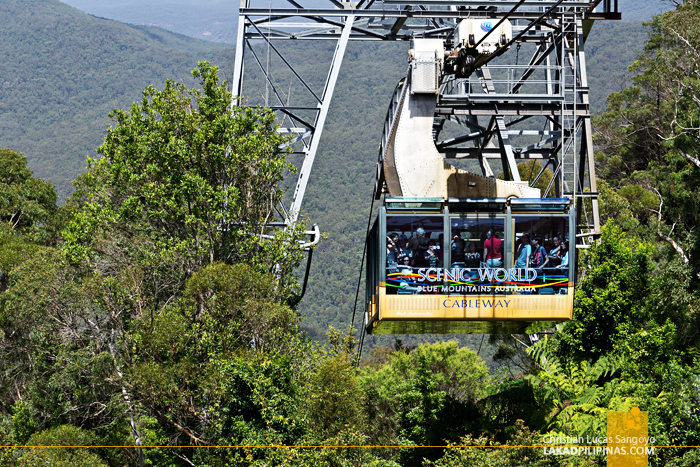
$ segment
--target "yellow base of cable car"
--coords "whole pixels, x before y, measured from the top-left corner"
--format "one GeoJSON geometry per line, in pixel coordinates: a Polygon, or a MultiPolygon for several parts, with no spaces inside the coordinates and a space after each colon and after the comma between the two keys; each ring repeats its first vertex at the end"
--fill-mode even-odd
{"type": "Polygon", "coordinates": [[[386,295],[386,287],[378,287],[379,294],[372,297],[374,301],[369,308],[371,316],[368,316],[367,332],[373,334],[533,334],[552,327],[556,324],[572,319],[574,291],[573,283],[569,283],[567,294],[545,295],[533,294],[443,295],[386,295]]]}

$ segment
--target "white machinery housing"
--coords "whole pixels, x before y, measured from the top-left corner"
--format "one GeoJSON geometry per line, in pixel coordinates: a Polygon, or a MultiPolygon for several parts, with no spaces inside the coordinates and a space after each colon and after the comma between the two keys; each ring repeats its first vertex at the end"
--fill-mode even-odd
{"type": "Polygon", "coordinates": [[[445,50],[442,39],[419,39],[413,41],[413,47],[409,52],[409,60],[411,64],[411,94],[433,94],[435,95],[439,93],[439,84],[445,50]]]}
{"type": "Polygon", "coordinates": [[[475,49],[478,54],[490,54],[495,52],[500,48],[508,44],[513,39],[513,27],[509,20],[504,21],[496,28],[493,27],[498,23],[491,20],[469,19],[465,19],[460,22],[455,30],[455,48],[461,46],[467,49],[475,49]]]}

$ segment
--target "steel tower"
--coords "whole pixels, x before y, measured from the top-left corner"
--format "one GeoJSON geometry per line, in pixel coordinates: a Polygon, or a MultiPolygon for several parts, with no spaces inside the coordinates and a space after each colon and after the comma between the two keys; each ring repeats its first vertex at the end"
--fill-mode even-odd
{"type": "MultiPolygon", "coordinates": [[[[552,177],[542,197],[569,197],[577,204],[577,247],[586,247],[588,239],[600,232],[585,50],[585,43],[594,20],[621,19],[616,0],[362,0],[355,2],[332,0],[241,0],[233,81],[233,95],[245,96],[251,81],[251,71],[266,82],[266,104],[277,113],[281,132],[290,134],[293,153],[302,159],[294,192],[287,206],[279,206],[280,225],[290,226],[296,223],[316,156],[348,41],[410,41],[414,38],[443,40],[447,47],[455,46],[455,29],[463,19],[490,20],[497,26],[507,21],[513,25],[513,37],[492,53],[462,62],[460,68],[440,75],[433,131],[436,146],[445,159],[473,159],[485,177],[500,175],[507,181],[521,182],[517,163],[533,159],[541,161],[534,183],[542,176],[552,177]],[[315,83],[324,82],[322,91],[297,71],[303,64],[294,62],[285,55],[293,41],[323,40],[335,42],[335,50],[315,83]],[[303,92],[292,95],[274,78],[269,65],[273,59],[303,92]]],[[[386,191],[382,157],[387,141],[382,141],[377,173],[376,198],[386,191]]],[[[387,114],[385,134],[395,120],[396,94],[387,114]]]]}

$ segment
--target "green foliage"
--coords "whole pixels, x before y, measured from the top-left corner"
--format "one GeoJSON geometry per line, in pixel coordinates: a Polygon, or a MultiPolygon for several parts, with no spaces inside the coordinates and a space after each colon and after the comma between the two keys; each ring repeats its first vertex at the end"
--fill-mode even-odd
{"type": "MultiPolygon", "coordinates": [[[[700,3],[693,1],[677,2],[677,8],[654,19],[645,51],[630,69],[638,74],[633,80],[634,86],[609,96],[607,112],[597,121],[600,172],[608,183],[601,186],[603,215],[628,232],[627,237],[636,237],[629,245],[648,257],[646,269],[631,255],[622,256],[614,262],[625,265],[625,277],[639,269],[635,296],[628,296],[626,302],[617,302],[602,293],[597,300],[613,309],[622,304],[628,315],[627,319],[606,320],[614,337],[607,351],[621,361],[619,381],[615,388],[616,395],[611,401],[629,398],[649,412],[649,431],[661,445],[695,445],[698,439],[697,374],[691,351],[698,345],[697,280],[700,267],[697,229],[700,170],[697,160],[699,84],[697,78],[698,62],[700,3]],[[635,242],[645,248],[634,247],[635,242]]],[[[664,449],[652,463],[663,465],[675,458],[671,464],[681,462],[682,449],[664,449]]],[[[570,352],[571,332],[578,325],[571,323],[562,335],[563,355],[570,352]]],[[[594,313],[595,318],[577,315],[584,322],[612,314],[601,309],[594,313]]],[[[588,264],[582,284],[587,284],[589,272],[596,270],[598,260],[588,264]]],[[[611,285],[619,287],[624,284],[614,280],[611,285]]],[[[591,330],[589,325],[581,337],[591,330]]],[[[578,358],[587,358],[579,352],[578,358]]]]}
{"type": "MultiPolygon", "coordinates": [[[[299,379],[291,359],[296,358],[303,344],[297,336],[298,316],[285,305],[280,304],[275,278],[259,273],[249,266],[214,263],[200,270],[189,279],[180,298],[162,311],[147,310],[132,324],[130,332],[124,336],[125,377],[130,383],[132,396],[158,423],[162,432],[147,429],[168,445],[184,435],[196,443],[222,445],[249,445],[292,444],[305,433],[307,421],[300,408],[299,379]]],[[[243,463],[267,458],[269,449],[236,450],[235,458],[243,463]]],[[[227,450],[213,450],[203,457],[219,463],[232,453],[227,450]]],[[[166,453],[153,451],[152,456],[161,456],[166,453]]],[[[183,452],[189,457],[198,453],[183,452]]]]}
{"type": "Polygon", "coordinates": [[[248,261],[270,271],[273,267],[280,268],[280,277],[287,278],[300,258],[289,247],[280,255],[280,247],[291,240],[280,234],[274,243],[261,239],[260,234],[268,233],[265,224],[270,218],[281,193],[277,187],[285,167],[285,154],[279,149],[284,141],[273,125],[274,115],[269,111],[244,107],[231,108],[231,95],[219,81],[217,68],[203,61],[192,75],[201,81],[202,90],[188,88],[168,80],[162,92],[148,86],[140,104],[134,103],[129,112],[118,110],[111,114],[117,125],[108,131],[104,144],[98,150],[103,157],[89,164],[88,176],[82,178],[76,194],[82,209],[65,231],[67,258],[76,263],[98,253],[98,241],[118,232],[128,239],[147,231],[158,255],[179,254],[192,270],[214,261],[231,263],[248,261]]]}
{"type": "Polygon", "coordinates": [[[27,442],[32,435],[36,431],[37,426],[33,416],[33,412],[28,402],[24,400],[19,400],[12,406],[12,411],[11,436],[14,441],[19,444],[23,444],[27,442]]]}
{"type": "MultiPolygon", "coordinates": [[[[408,446],[443,446],[448,441],[456,442],[460,434],[470,429],[470,422],[479,416],[475,402],[484,396],[490,377],[485,366],[475,353],[465,348],[458,348],[456,342],[444,342],[431,345],[424,345],[410,352],[394,351],[384,364],[365,365],[361,368],[360,377],[362,392],[366,398],[369,433],[372,444],[383,445],[399,443],[408,446]]],[[[407,447],[396,452],[402,465],[419,465],[424,457],[435,459],[441,455],[441,449],[407,447]]]]}
{"type": "Polygon", "coordinates": [[[28,448],[19,460],[18,465],[22,467],[42,467],[48,465],[59,467],[105,467],[109,466],[89,447],[94,444],[95,436],[90,432],[71,425],[61,425],[54,428],[33,434],[27,442],[28,448]]]}
{"type": "Polygon", "coordinates": [[[37,245],[29,242],[22,236],[13,231],[10,224],[0,224],[0,292],[5,290],[10,286],[11,271],[18,266],[24,261],[30,258],[42,248],[37,245]]]}
{"type": "Polygon", "coordinates": [[[659,198],[639,185],[627,185],[620,188],[617,192],[618,195],[626,199],[629,204],[629,208],[632,212],[634,216],[642,222],[645,222],[652,211],[658,211],[659,207],[659,198]]]}
{"type": "Polygon", "coordinates": [[[13,230],[25,233],[30,230],[48,222],[57,210],[56,201],[56,192],[50,183],[33,177],[31,171],[27,168],[25,156],[8,149],[0,149],[0,222],[11,224],[13,230]]]}
{"type": "Polygon", "coordinates": [[[631,209],[629,201],[612,189],[610,185],[604,180],[597,180],[599,195],[599,205],[601,220],[603,224],[609,220],[614,218],[614,223],[626,232],[635,231],[640,224],[639,220],[635,216],[631,209]]]}
{"type": "Polygon", "coordinates": [[[348,354],[340,353],[322,364],[313,375],[310,386],[310,392],[306,396],[308,401],[312,428],[321,434],[328,436],[334,436],[344,430],[356,430],[361,432],[364,428],[364,415],[360,395],[360,387],[348,354]]]}
{"type": "MultiPolygon", "coordinates": [[[[133,105],[130,112],[114,112],[118,125],[110,130],[100,151],[104,154],[77,183],[78,190],[65,213],[70,217],[61,250],[44,248],[9,250],[2,258],[7,287],[0,296],[3,401],[8,404],[25,398],[32,408],[31,419],[23,415],[12,423],[24,439],[34,431],[68,424],[89,429],[105,444],[133,443],[137,449],[101,452],[113,465],[138,460],[167,465],[177,458],[223,466],[229,453],[215,451],[142,449],[141,431],[165,444],[181,444],[181,436],[201,445],[292,444],[306,435],[306,415],[299,408],[297,367],[290,363],[305,346],[298,332],[298,315],[285,304],[294,284],[291,274],[300,258],[294,230],[266,240],[264,226],[281,194],[277,187],[287,166],[271,112],[246,108],[230,111],[231,96],[219,82],[216,68],[202,62],[192,75],[201,81],[202,91],[168,81],[163,92],[148,88],[141,103],[133,105]]],[[[236,452],[234,458],[254,462],[268,458],[268,449],[236,452]]],[[[71,462],[71,452],[60,452],[53,462],[71,462]]]]}
{"type": "MultiPolygon", "coordinates": [[[[293,371],[289,359],[282,357],[271,357],[264,354],[251,352],[212,362],[211,369],[218,384],[208,391],[213,403],[209,413],[214,421],[219,440],[230,440],[230,445],[267,445],[290,444],[300,435],[303,428],[303,421],[297,408],[296,386],[294,382],[293,371]]],[[[264,449],[249,452],[255,456],[265,456],[264,449]]]]}
{"type": "Polygon", "coordinates": [[[588,361],[569,360],[563,363],[541,346],[537,348],[531,348],[531,352],[542,369],[525,377],[535,389],[537,400],[546,410],[550,410],[547,429],[571,436],[577,436],[584,433],[594,436],[606,436],[606,416],[612,388],[619,382],[608,377],[618,369],[604,356],[591,365],[588,361]]]}
{"type": "Polygon", "coordinates": [[[102,426],[120,410],[112,399],[114,387],[109,376],[113,370],[106,337],[110,335],[110,315],[99,308],[90,280],[82,283],[78,280],[76,271],[63,261],[59,252],[53,249],[43,249],[12,270],[13,281],[10,288],[0,295],[0,321],[3,331],[0,346],[3,352],[2,367],[2,397],[7,405],[26,396],[26,403],[31,405],[39,430],[55,424],[68,423],[87,428],[102,426]]]}
{"type": "MultiPolygon", "coordinates": [[[[649,326],[643,329],[624,328],[625,339],[618,344],[616,352],[623,360],[621,379],[616,392],[633,396],[635,403],[649,411],[649,433],[656,438],[658,445],[683,446],[694,445],[700,440],[698,429],[700,421],[698,383],[697,374],[692,368],[682,363],[684,355],[683,346],[679,344],[676,327],[669,321],[664,324],[649,326]]],[[[677,448],[663,450],[659,464],[681,455],[684,450],[677,448]]]]}
{"type": "Polygon", "coordinates": [[[515,431],[509,441],[503,445],[483,436],[476,438],[469,436],[464,437],[457,443],[451,443],[444,456],[436,461],[425,461],[423,465],[427,467],[516,467],[524,466],[533,467],[576,466],[596,465],[595,459],[589,460],[575,456],[545,456],[542,447],[542,436],[526,427],[521,419],[515,423],[515,431]]]}
{"type": "Polygon", "coordinates": [[[690,265],[695,276],[700,269],[700,238],[694,228],[698,222],[698,203],[700,187],[700,166],[697,160],[698,129],[700,125],[697,112],[700,92],[700,82],[696,79],[700,64],[698,52],[700,45],[697,23],[700,16],[700,5],[694,1],[679,2],[677,8],[655,18],[651,25],[651,35],[646,44],[645,51],[630,68],[638,74],[633,78],[634,85],[609,96],[607,109],[597,122],[598,131],[596,141],[602,152],[597,157],[600,173],[617,193],[629,201],[629,210],[644,228],[640,233],[668,245],[668,254],[680,255],[690,265]]]}
{"type": "Polygon", "coordinates": [[[580,260],[582,276],[577,287],[575,298],[574,319],[564,325],[556,336],[559,347],[558,354],[561,358],[588,359],[597,359],[613,349],[616,342],[621,339],[618,326],[628,321],[643,323],[645,318],[644,306],[649,294],[649,246],[635,239],[627,237],[613,222],[608,222],[604,227],[600,241],[582,255],[580,260]]]}
{"type": "Polygon", "coordinates": [[[688,449],[682,456],[672,460],[665,465],[668,467],[693,467],[700,464],[700,451],[696,448],[688,449]]]}
{"type": "Polygon", "coordinates": [[[185,313],[193,313],[192,318],[198,322],[200,335],[199,344],[209,352],[226,353],[238,348],[251,346],[257,350],[272,351],[280,351],[290,344],[289,337],[297,333],[298,315],[281,301],[285,298],[277,282],[270,275],[261,273],[247,265],[228,265],[220,263],[213,263],[195,273],[187,282],[183,295],[184,299],[185,313]]]}

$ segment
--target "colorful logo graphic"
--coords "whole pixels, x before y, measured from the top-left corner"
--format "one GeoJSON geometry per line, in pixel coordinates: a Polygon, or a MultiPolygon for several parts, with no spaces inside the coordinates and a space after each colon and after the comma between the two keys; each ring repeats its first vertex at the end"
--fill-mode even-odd
{"type": "Polygon", "coordinates": [[[485,32],[490,32],[493,28],[493,24],[490,22],[482,22],[481,25],[481,29],[485,32]]]}
{"type": "Polygon", "coordinates": [[[528,268],[515,269],[491,268],[470,269],[462,268],[445,269],[441,268],[413,268],[401,266],[387,268],[387,287],[400,289],[399,293],[490,293],[523,292],[533,293],[539,289],[546,293],[556,293],[555,289],[568,286],[568,275],[561,270],[553,274],[551,270],[546,272],[528,268]]]}

